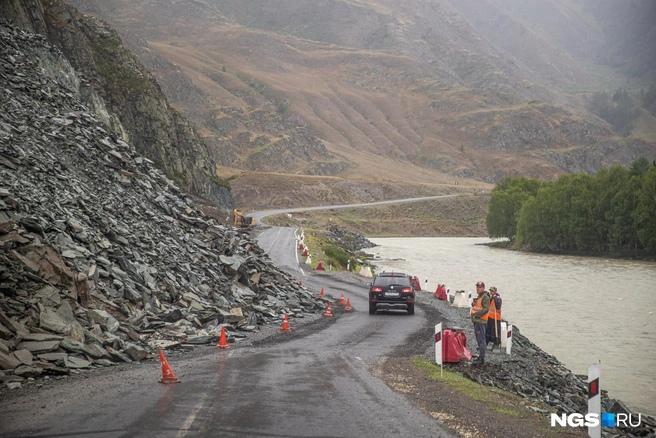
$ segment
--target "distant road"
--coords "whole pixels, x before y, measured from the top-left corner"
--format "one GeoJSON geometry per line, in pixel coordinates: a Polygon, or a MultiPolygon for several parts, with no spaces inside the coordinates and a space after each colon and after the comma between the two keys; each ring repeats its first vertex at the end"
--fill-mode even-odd
{"type": "Polygon", "coordinates": [[[249,213],[249,215],[255,217],[258,223],[265,217],[280,214],[322,210],[339,209],[353,208],[375,206],[381,205],[398,204],[417,202],[455,197],[461,196],[461,194],[449,194],[447,195],[439,195],[423,197],[406,198],[365,203],[345,204],[321,206],[287,208],[264,210],[249,213]]]}
{"type": "MultiPolygon", "coordinates": [[[[258,243],[267,253],[275,264],[280,267],[295,275],[306,275],[298,259],[298,254],[296,250],[295,228],[274,226],[266,229],[257,236],[258,243]]],[[[310,211],[364,207],[383,205],[399,204],[454,197],[461,196],[461,194],[451,194],[447,195],[439,195],[424,197],[406,198],[365,203],[345,204],[324,206],[304,207],[273,209],[258,211],[248,214],[256,218],[258,225],[264,217],[281,214],[310,211]]]]}

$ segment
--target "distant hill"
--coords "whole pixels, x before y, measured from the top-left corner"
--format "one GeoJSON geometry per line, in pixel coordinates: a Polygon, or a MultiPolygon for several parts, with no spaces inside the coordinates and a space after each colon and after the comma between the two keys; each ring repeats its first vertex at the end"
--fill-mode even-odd
{"type": "Polygon", "coordinates": [[[312,176],[330,176],[357,183],[412,184],[437,191],[445,185],[475,185],[474,180],[493,182],[508,174],[550,178],[569,171],[592,171],[615,162],[626,163],[640,156],[656,159],[656,145],[637,136],[622,137],[611,125],[588,111],[584,98],[593,92],[625,86],[636,87],[650,82],[654,32],[648,25],[655,11],[648,0],[613,1],[571,0],[395,0],[194,0],[183,1],[73,0],[73,4],[112,23],[134,51],[158,79],[171,102],[196,123],[218,162],[238,175],[240,171],[312,176]]]}

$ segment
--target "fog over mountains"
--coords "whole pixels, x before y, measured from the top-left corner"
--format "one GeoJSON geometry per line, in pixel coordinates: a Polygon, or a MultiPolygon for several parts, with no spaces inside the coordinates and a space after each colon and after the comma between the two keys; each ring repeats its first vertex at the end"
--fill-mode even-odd
{"type": "MultiPolygon", "coordinates": [[[[519,174],[549,178],[570,171],[592,171],[614,162],[626,163],[640,156],[656,159],[656,118],[641,107],[637,96],[654,82],[656,34],[651,24],[656,22],[656,6],[649,0],[444,0],[434,1],[412,0],[222,0],[182,1],[74,0],[72,4],[109,22],[158,79],[171,103],[194,121],[225,176],[249,172],[232,182],[237,200],[245,199],[251,187],[275,181],[278,192],[294,193],[301,176],[306,183],[326,186],[319,198],[347,180],[360,188],[375,181],[395,192],[401,184],[413,186],[407,192],[435,191],[444,183],[476,181],[493,182],[506,175],[519,174]],[[627,134],[589,110],[588,101],[594,92],[612,93],[624,87],[637,97],[636,120],[627,134]]],[[[366,197],[351,189],[351,198],[366,197]]],[[[264,188],[262,196],[272,195],[264,188]]]]}

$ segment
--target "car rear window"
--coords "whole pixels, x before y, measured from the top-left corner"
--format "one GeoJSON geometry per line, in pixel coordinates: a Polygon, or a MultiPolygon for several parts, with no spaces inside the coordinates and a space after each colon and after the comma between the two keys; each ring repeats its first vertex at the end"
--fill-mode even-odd
{"type": "Polygon", "coordinates": [[[374,283],[375,286],[384,286],[395,285],[410,286],[409,280],[407,276],[379,276],[375,278],[374,283]]]}

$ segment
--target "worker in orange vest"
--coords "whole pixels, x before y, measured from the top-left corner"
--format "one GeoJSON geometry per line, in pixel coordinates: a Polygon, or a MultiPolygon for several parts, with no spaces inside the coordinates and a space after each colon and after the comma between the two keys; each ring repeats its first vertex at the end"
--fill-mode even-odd
{"type": "Polygon", "coordinates": [[[476,282],[477,297],[473,300],[470,314],[474,327],[475,335],[479,351],[479,355],[472,364],[475,365],[483,365],[485,362],[485,356],[487,343],[486,336],[486,332],[490,299],[490,295],[485,289],[485,285],[482,281],[476,282]]]}
{"type": "Polygon", "coordinates": [[[493,286],[494,287],[490,287],[490,299],[487,324],[486,335],[487,344],[493,343],[492,344],[491,350],[500,346],[501,320],[501,311],[502,299],[498,293],[497,288],[493,286]]]}

